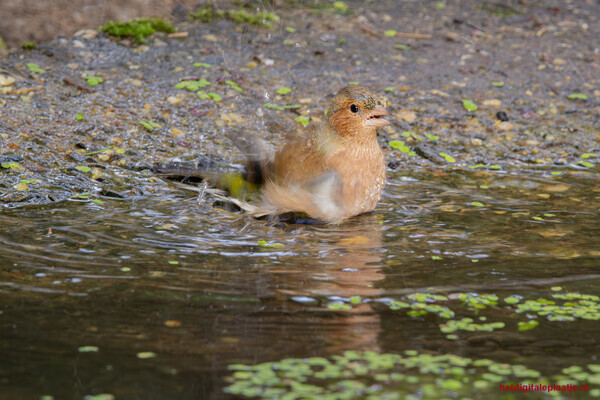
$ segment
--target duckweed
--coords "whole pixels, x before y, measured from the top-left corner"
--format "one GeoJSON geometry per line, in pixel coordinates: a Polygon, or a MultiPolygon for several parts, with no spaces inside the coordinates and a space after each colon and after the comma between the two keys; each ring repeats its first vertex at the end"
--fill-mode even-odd
{"type": "Polygon", "coordinates": [[[551,321],[573,321],[577,319],[594,320],[600,320],[600,305],[598,301],[598,296],[582,295],[574,293],[572,294],[553,294],[552,297],[556,299],[567,300],[578,300],[576,301],[565,301],[562,305],[546,299],[528,300],[523,303],[518,305],[517,312],[522,313],[534,313],[540,316],[544,316],[551,321]]]}
{"type": "Polygon", "coordinates": [[[533,329],[539,325],[539,322],[535,320],[529,320],[531,321],[523,322],[518,322],[518,330],[520,331],[524,331],[533,329]]]}
{"type": "MultiPolygon", "coordinates": [[[[403,354],[380,353],[372,351],[359,352],[354,350],[348,350],[341,354],[329,357],[291,358],[255,365],[233,364],[227,368],[231,371],[230,384],[223,390],[228,394],[245,397],[297,399],[340,399],[363,398],[369,399],[390,398],[419,398],[430,399],[460,397],[485,396],[485,391],[496,390],[499,382],[512,382],[524,379],[536,379],[540,384],[550,382],[538,372],[522,365],[499,363],[486,359],[476,360],[451,354],[433,355],[407,349],[403,354]]],[[[580,369],[566,369],[572,379],[594,381],[591,374],[584,375],[580,369]]]]}
{"type": "Polygon", "coordinates": [[[202,79],[194,80],[185,80],[178,83],[174,86],[177,89],[184,89],[184,88],[190,91],[197,91],[201,88],[208,86],[211,84],[209,81],[204,78],[200,78],[202,79]]]}
{"type": "Polygon", "coordinates": [[[411,148],[406,145],[404,141],[398,140],[392,140],[388,142],[389,146],[400,151],[409,155],[412,156],[416,155],[416,152],[412,151],[411,148]]]}
{"type": "MultiPolygon", "coordinates": [[[[600,297],[596,296],[577,293],[554,293],[548,298],[529,299],[525,300],[520,296],[515,295],[504,297],[501,302],[499,296],[492,294],[454,293],[448,296],[434,293],[416,292],[399,299],[384,298],[378,299],[366,299],[359,296],[352,296],[348,298],[332,296],[326,306],[331,310],[351,310],[354,305],[373,302],[385,304],[392,311],[405,310],[406,315],[414,318],[423,317],[429,314],[434,314],[449,321],[439,325],[441,332],[447,334],[446,338],[450,340],[459,339],[454,333],[458,331],[475,332],[489,332],[506,328],[505,322],[497,321],[488,321],[489,316],[478,316],[479,323],[475,323],[474,319],[466,316],[459,320],[453,320],[457,310],[450,308],[457,300],[470,311],[478,314],[491,307],[512,311],[515,315],[526,313],[530,319],[523,321],[516,321],[518,331],[526,331],[535,329],[540,323],[537,317],[545,317],[549,321],[573,321],[577,319],[594,320],[600,320],[600,297]]],[[[562,287],[552,287],[553,291],[562,290],[562,287]]]]}
{"type": "Polygon", "coordinates": [[[497,329],[501,329],[505,327],[505,323],[501,322],[495,322],[484,324],[480,324],[474,323],[472,318],[464,318],[457,321],[455,320],[451,320],[444,324],[440,324],[440,330],[444,333],[452,333],[461,330],[469,331],[474,332],[474,331],[489,332],[493,331],[497,329]]]}
{"type": "Polygon", "coordinates": [[[471,308],[476,309],[484,309],[489,306],[493,306],[497,305],[499,300],[498,296],[494,295],[482,295],[466,293],[459,293],[458,296],[460,300],[471,308]]]}

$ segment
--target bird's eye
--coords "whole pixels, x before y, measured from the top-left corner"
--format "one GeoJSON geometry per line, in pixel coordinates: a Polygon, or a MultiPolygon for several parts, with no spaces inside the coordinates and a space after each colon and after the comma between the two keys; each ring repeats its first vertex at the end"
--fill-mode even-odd
{"type": "Polygon", "coordinates": [[[353,104],[350,107],[350,111],[354,113],[357,113],[359,110],[357,105],[353,104]]]}

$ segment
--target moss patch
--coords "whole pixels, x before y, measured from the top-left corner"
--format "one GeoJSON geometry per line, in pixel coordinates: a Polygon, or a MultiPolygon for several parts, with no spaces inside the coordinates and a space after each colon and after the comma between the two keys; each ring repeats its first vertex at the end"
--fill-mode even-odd
{"type": "Polygon", "coordinates": [[[212,20],[227,19],[239,24],[248,24],[273,30],[272,23],[280,20],[279,16],[270,12],[250,12],[243,9],[231,10],[223,10],[217,9],[213,3],[207,3],[199,8],[199,10],[190,14],[190,18],[203,22],[211,22],[212,20]]]}
{"type": "Polygon", "coordinates": [[[117,21],[110,21],[98,29],[110,35],[120,38],[134,38],[134,43],[144,43],[146,38],[156,32],[172,33],[176,30],[170,22],[159,18],[139,18],[127,22],[117,21]]]}

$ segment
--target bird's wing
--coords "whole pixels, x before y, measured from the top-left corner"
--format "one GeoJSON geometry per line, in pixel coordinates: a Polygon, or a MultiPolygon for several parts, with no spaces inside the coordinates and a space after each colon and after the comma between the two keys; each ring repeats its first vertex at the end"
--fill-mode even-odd
{"type": "Polygon", "coordinates": [[[342,200],[342,185],[340,180],[335,172],[329,171],[315,178],[297,185],[292,184],[284,185],[271,181],[267,182],[262,191],[262,198],[265,205],[264,209],[269,209],[271,214],[280,214],[288,212],[303,212],[312,217],[331,223],[340,223],[345,216],[345,212],[342,200]]]}
{"type": "Polygon", "coordinates": [[[246,180],[250,183],[259,185],[266,181],[271,174],[274,152],[273,148],[262,139],[256,135],[243,131],[236,131],[234,132],[228,132],[226,135],[243,154],[246,158],[246,180]]]}

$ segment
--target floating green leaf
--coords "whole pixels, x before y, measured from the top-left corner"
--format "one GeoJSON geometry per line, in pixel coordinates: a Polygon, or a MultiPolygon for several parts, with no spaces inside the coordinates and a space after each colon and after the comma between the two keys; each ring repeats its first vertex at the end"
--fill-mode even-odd
{"type": "Polygon", "coordinates": [[[573,100],[579,100],[586,101],[588,100],[588,96],[582,93],[572,93],[567,96],[568,99],[573,100]]]}
{"type": "Polygon", "coordinates": [[[474,169],[485,168],[486,166],[485,164],[479,163],[474,165],[469,166],[470,169],[474,169]]]}
{"type": "Polygon", "coordinates": [[[104,79],[100,77],[91,75],[89,75],[85,77],[86,81],[90,86],[94,86],[98,85],[104,81],[104,79]]]}
{"type": "Polygon", "coordinates": [[[88,192],[84,192],[82,193],[76,194],[70,197],[70,199],[79,200],[88,200],[90,195],[90,193],[88,192]]]}
{"type": "Polygon", "coordinates": [[[82,346],[78,348],[78,352],[83,353],[94,352],[98,352],[99,350],[100,349],[96,346],[82,346]]]}
{"type": "Polygon", "coordinates": [[[84,119],[84,114],[76,114],[76,120],[80,121],[84,119]]]}
{"type": "Polygon", "coordinates": [[[471,202],[471,206],[472,205],[476,207],[484,207],[485,205],[483,203],[479,202],[471,202]]]}
{"type": "Polygon", "coordinates": [[[47,71],[46,70],[42,68],[37,64],[33,63],[27,63],[26,65],[30,72],[34,73],[43,74],[47,71]]]}
{"type": "Polygon", "coordinates": [[[114,148],[116,146],[112,145],[108,147],[100,150],[91,152],[85,153],[82,155],[88,156],[95,155],[106,151],[114,148]]]}
{"type": "Polygon", "coordinates": [[[518,322],[518,330],[521,331],[525,331],[533,329],[539,325],[539,322],[535,320],[530,320],[526,322],[518,322]]]}
{"type": "Polygon", "coordinates": [[[9,169],[15,172],[23,172],[26,170],[25,169],[22,165],[17,162],[13,161],[8,161],[10,162],[3,163],[1,164],[2,168],[9,169]]]}
{"type": "Polygon", "coordinates": [[[421,136],[412,131],[404,131],[400,134],[405,138],[411,138],[421,141],[423,140],[421,136]]]}
{"type": "Polygon", "coordinates": [[[392,140],[388,142],[389,146],[400,151],[409,155],[415,155],[415,151],[411,151],[411,148],[407,146],[406,145],[403,141],[399,140],[392,140]]]}
{"type": "Polygon", "coordinates": [[[144,127],[147,131],[151,132],[161,127],[161,125],[157,123],[150,121],[145,120],[137,122],[144,127]]]}
{"type": "Polygon", "coordinates": [[[302,107],[298,104],[296,104],[281,106],[275,104],[269,103],[265,103],[262,107],[274,109],[281,111],[287,109],[294,109],[302,107]]]}
{"type": "Polygon", "coordinates": [[[88,395],[84,396],[83,400],[115,400],[115,396],[112,394],[103,393],[103,394],[92,395],[88,395]]]}
{"type": "Polygon", "coordinates": [[[478,108],[476,104],[472,101],[467,99],[462,99],[462,103],[465,110],[470,111],[476,111],[478,108]]]}
{"type": "Polygon", "coordinates": [[[281,106],[274,104],[270,103],[266,103],[262,106],[265,108],[269,108],[277,110],[281,110],[279,111],[286,109],[282,106],[281,106]]]}
{"type": "Polygon", "coordinates": [[[348,10],[348,6],[345,2],[341,1],[334,1],[333,5],[332,5],[334,9],[341,10],[339,11],[344,11],[348,10]]]}
{"type": "Polygon", "coordinates": [[[281,95],[284,95],[289,93],[293,90],[291,88],[287,87],[280,87],[276,92],[281,95]]]}
{"type": "Polygon", "coordinates": [[[212,68],[212,65],[207,63],[201,62],[197,62],[192,65],[196,67],[208,68],[212,68]]]}
{"type": "Polygon", "coordinates": [[[291,46],[295,45],[295,42],[292,40],[288,39],[284,39],[283,42],[284,45],[291,46]]]}
{"type": "Polygon", "coordinates": [[[157,356],[157,354],[153,352],[140,352],[136,354],[139,359],[148,359],[153,358],[157,356]]]}
{"type": "Polygon", "coordinates": [[[504,86],[504,82],[500,81],[494,81],[493,83],[492,81],[492,86],[497,87],[502,87],[504,86]]]}
{"type": "Polygon", "coordinates": [[[218,94],[213,92],[209,92],[208,95],[212,100],[216,102],[220,102],[222,99],[221,95],[218,94]]]}
{"type": "Polygon", "coordinates": [[[243,90],[237,83],[231,80],[227,80],[224,82],[232,88],[232,89],[237,91],[241,93],[243,90]]]}
{"type": "Polygon", "coordinates": [[[90,172],[91,170],[91,168],[87,166],[76,166],[75,169],[80,171],[83,172],[90,172]]]}
{"type": "Polygon", "coordinates": [[[304,126],[308,126],[310,122],[310,117],[302,115],[301,115],[295,118],[296,123],[297,122],[299,122],[304,126]]]}
{"type": "Polygon", "coordinates": [[[578,161],[577,164],[587,168],[592,168],[596,165],[595,164],[588,161],[578,161]]]}
{"type": "Polygon", "coordinates": [[[343,302],[332,302],[327,305],[328,309],[333,310],[350,310],[352,309],[351,305],[347,304],[343,302]]]}
{"type": "Polygon", "coordinates": [[[286,26],[285,29],[286,32],[291,33],[295,33],[296,31],[296,29],[290,26],[286,26]]]}
{"type": "Polygon", "coordinates": [[[281,248],[285,247],[285,245],[281,243],[273,242],[269,242],[262,240],[260,241],[258,241],[257,244],[262,247],[269,248],[281,248]]]}
{"type": "Polygon", "coordinates": [[[177,89],[181,89],[185,88],[190,91],[196,91],[211,84],[209,81],[204,78],[201,78],[197,80],[185,80],[177,83],[174,87],[177,89]]]}
{"type": "Polygon", "coordinates": [[[438,154],[448,162],[451,163],[455,163],[456,161],[452,156],[444,152],[441,152],[438,154]]]}
{"type": "Polygon", "coordinates": [[[430,140],[435,141],[439,140],[439,136],[430,134],[429,133],[425,133],[426,138],[430,140]]]}

